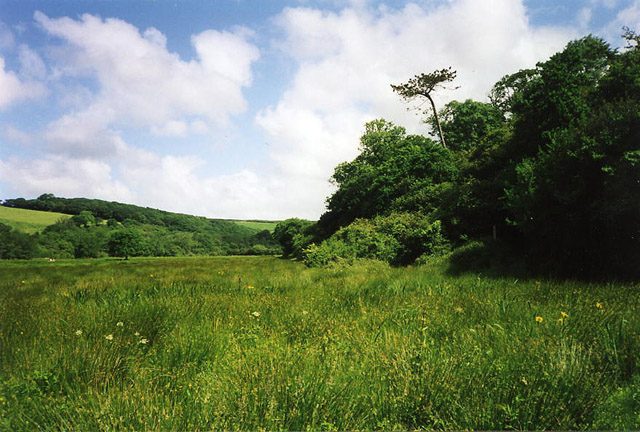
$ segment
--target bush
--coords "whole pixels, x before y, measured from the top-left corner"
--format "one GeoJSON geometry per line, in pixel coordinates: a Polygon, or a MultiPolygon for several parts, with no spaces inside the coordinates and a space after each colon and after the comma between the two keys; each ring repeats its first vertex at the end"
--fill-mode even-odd
{"type": "Polygon", "coordinates": [[[448,250],[446,241],[442,235],[440,221],[429,222],[428,218],[420,214],[400,213],[393,213],[388,216],[379,216],[372,219],[357,219],[347,226],[339,230],[329,238],[319,245],[312,244],[305,251],[305,263],[310,266],[316,266],[325,265],[331,262],[343,260],[350,262],[360,258],[375,259],[397,265],[409,264],[422,255],[438,254],[448,250]]]}

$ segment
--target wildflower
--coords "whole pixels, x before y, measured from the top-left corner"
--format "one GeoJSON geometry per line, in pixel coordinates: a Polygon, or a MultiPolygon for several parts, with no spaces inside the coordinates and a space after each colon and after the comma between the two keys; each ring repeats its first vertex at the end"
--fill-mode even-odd
{"type": "Polygon", "coordinates": [[[121,327],[125,326],[123,325],[125,324],[121,321],[120,321],[116,323],[116,326],[121,327]]]}
{"type": "Polygon", "coordinates": [[[308,313],[308,311],[304,310],[302,312],[303,315],[307,315],[308,313]]]}
{"type": "Polygon", "coordinates": [[[80,336],[83,334],[83,331],[79,329],[77,331],[76,329],[75,335],[80,336]]]}
{"type": "Polygon", "coordinates": [[[255,311],[251,313],[253,314],[252,315],[255,317],[260,317],[261,314],[259,313],[261,312],[255,311]]]}
{"type": "Polygon", "coordinates": [[[255,287],[250,285],[246,287],[248,288],[247,289],[251,290],[255,288],[255,287]]]}
{"type": "Polygon", "coordinates": [[[603,306],[600,302],[596,302],[596,308],[601,309],[603,308],[603,306]]]}
{"type": "Polygon", "coordinates": [[[561,311],[561,314],[562,318],[567,318],[569,315],[565,312],[561,311]]]}
{"type": "Polygon", "coordinates": [[[537,323],[542,323],[544,319],[544,318],[540,316],[536,316],[535,320],[536,320],[537,323]]]}
{"type": "Polygon", "coordinates": [[[140,336],[140,334],[137,330],[134,334],[136,336],[140,336]]]}
{"type": "Polygon", "coordinates": [[[113,340],[114,337],[113,334],[108,334],[110,335],[106,335],[105,338],[107,340],[113,340]]]}
{"type": "Polygon", "coordinates": [[[564,322],[564,318],[560,317],[562,318],[558,318],[557,321],[558,323],[562,323],[564,322]]]}
{"type": "Polygon", "coordinates": [[[144,344],[146,345],[149,341],[148,339],[144,338],[142,338],[139,342],[140,344],[144,344]]]}

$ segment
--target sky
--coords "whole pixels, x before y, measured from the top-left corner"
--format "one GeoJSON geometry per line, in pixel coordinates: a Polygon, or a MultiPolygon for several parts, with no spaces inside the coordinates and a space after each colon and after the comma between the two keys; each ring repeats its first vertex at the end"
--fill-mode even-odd
{"type": "Polygon", "coordinates": [[[452,100],[486,100],[490,89],[501,77],[544,61],[571,41],[590,34],[604,38],[614,47],[622,47],[622,26],[640,31],[640,0],[351,0],[0,0],[0,199],[36,197],[47,192],[63,197],[96,198],[215,218],[282,220],[291,217],[317,219],[325,210],[325,200],[335,189],[329,180],[336,166],[357,156],[360,138],[366,122],[382,117],[406,128],[409,133],[430,133],[418,111],[412,110],[391,90],[390,84],[401,84],[415,75],[451,66],[458,74],[454,89],[443,89],[435,96],[438,107],[452,100]]]}

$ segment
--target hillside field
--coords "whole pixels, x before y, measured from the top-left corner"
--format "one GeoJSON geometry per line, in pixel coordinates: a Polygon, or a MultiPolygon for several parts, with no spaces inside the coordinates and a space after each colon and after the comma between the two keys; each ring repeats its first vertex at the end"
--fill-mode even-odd
{"type": "Polygon", "coordinates": [[[638,284],[601,284],[485,277],[478,274],[449,277],[444,261],[418,267],[392,268],[378,261],[310,270],[298,262],[269,257],[193,257],[78,260],[0,261],[0,431],[67,430],[289,430],[638,429],[640,425],[640,321],[638,284]]]}
{"type": "Polygon", "coordinates": [[[48,226],[52,225],[62,219],[70,218],[71,216],[66,214],[53,212],[39,211],[0,206],[0,223],[8,225],[22,232],[33,234],[41,231],[48,226]]]}

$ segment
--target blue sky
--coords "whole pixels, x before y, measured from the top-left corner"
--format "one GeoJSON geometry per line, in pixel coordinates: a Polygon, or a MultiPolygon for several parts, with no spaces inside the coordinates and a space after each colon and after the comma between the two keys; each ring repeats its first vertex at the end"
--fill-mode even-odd
{"type": "Polygon", "coordinates": [[[337,164],[354,158],[365,121],[383,117],[407,128],[410,133],[427,133],[426,126],[391,90],[389,84],[403,82],[415,74],[451,66],[458,71],[458,90],[440,92],[437,103],[470,98],[484,100],[493,83],[503,76],[531,66],[563,48],[567,42],[591,33],[607,39],[615,48],[620,45],[621,26],[640,29],[640,0],[488,0],[344,1],[322,0],[259,1],[237,0],[131,0],[0,0],[0,199],[55,194],[59,196],[99,198],[212,217],[281,219],[288,217],[318,218],[332,189],[328,180],[337,164]]]}

